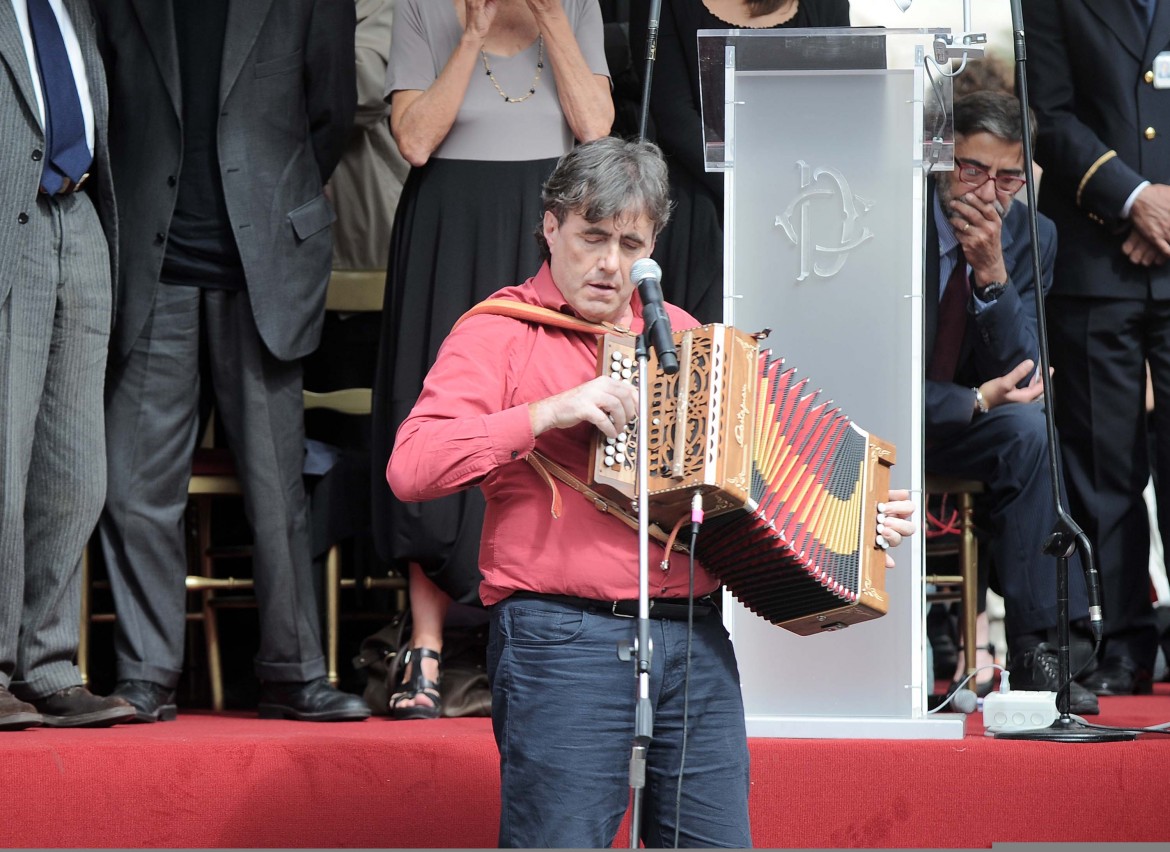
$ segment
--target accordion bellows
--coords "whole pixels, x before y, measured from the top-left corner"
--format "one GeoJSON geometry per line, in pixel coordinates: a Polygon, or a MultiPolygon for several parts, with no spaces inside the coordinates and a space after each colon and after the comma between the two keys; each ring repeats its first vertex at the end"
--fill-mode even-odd
{"type": "MultiPolygon", "coordinates": [[[[766,620],[802,635],[834,630],[883,615],[889,608],[884,586],[885,554],[876,542],[877,502],[886,499],[895,452],[892,445],[862,430],[792,368],[760,347],[754,336],[716,324],[674,333],[681,370],[670,378],[660,371],[653,353],[648,364],[650,423],[648,434],[650,520],[668,531],[690,514],[692,495],[702,493],[705,517],[697,542],[697,556],[745,606],[766,620]]],[[[591,485],[600,493],[625,505],[636,516],[636,434],[609,440],[599,434],[593,449],[591,485]]],[[[607,334],[599,349],[599,373],[636,380],[632,338],[607,334]]]]}

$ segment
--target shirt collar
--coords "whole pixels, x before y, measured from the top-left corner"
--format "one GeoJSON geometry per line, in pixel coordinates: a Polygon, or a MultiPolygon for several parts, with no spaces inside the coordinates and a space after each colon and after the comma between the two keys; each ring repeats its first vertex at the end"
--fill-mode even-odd
{"type": "MultiPolygon", "coordinates": [[[[567,315],[580,318],[578,314],[566,300],[554,281],[552,277],[549,263],[546,259],[535,277],[531,279],[531,284],[540,305],[567,315]]],[[[642,304],[636,287],[632,293],[630,302],[632,313],[631,331],[639,333],[643,327],[642,312],[642,304]]]]}

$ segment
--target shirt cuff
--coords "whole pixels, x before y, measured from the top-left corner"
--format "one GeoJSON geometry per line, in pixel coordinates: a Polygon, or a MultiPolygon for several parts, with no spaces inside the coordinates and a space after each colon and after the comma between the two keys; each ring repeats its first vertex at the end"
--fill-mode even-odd
{"type": "Polygon", "coordinates": [[[531,452],[535,445],[528,405],[522,404],[485,417],[485,425],[490,444],[497,464],[502,465],[526,456],[531,452]]]}
{"type": "Polygon", "coordinates": [[[1129,219],[1132,207],[1141,191],[1150,185],[1150,181],[1144,180],[1134,189],[1127,199],[1120,213],[1122,219],[1129,219]]]}

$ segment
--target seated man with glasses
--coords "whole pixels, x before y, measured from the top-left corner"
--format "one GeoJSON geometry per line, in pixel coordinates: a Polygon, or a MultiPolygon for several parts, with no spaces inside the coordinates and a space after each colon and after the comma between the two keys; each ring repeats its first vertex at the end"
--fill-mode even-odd
{"type": "MultiPolygon", "coordinates": [[[[1053,637],[1057,621],[1055,557],[1042,554],[1043,543],[1056,524],[1048,464],[1048,441],[1043,409],[1044,380],[1040,375],[1034,279],[1027,208],[1012,199],[1024,183],[1023,128],[1018,100],[1002,92],[978,91],[954,102],[955,170],[935,175],[928,192],[925,293],[926,297],[925,366],[926,468],[932,474],[981,480],[985,485],[987,542],[982,551],[989,553],[1005,603],[1009,671],[1014,689],[1060,690],[1053,637]]],[[[1053,222],[1040,214],[1038,222],[1043,290],[1051,288],[1057,236],[1053,222]]],[[[1073,558],[1069,570],[1071,618],[1083,619],[1088,611],[1081,563],[1073,558]]],[[[1096,696],[1075,682],[1071,683],[1071,713],[1098,713],[1096,696]]]]}

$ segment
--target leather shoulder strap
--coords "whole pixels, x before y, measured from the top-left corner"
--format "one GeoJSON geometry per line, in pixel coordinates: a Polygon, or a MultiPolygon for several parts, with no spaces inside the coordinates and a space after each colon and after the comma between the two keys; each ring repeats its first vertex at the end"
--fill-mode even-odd
{"type": "MultiPolygon", "coordinates": [[[[581,494],[599,511],[607,513],[617,518],[636,531],[640,528],[638,519],[615,501],[608,499],[592,489],[576,476],[537,450],[532,450],[525,459],[551,488],[553,495],[551,512],[555,519],[560,517],[562,503],[555,485],[552,481],[552,476],[568,485],[581,494]]],[[[676,541],[674,534],[668,535],[656,525],[652,524],[647,528],[650,535],[665,546],[666,550],[688,553],[690,549],[684,544],[676,541]]]]}
{"type": "Polygon", "coordinates": [[[628,335],[632,333],[629,329],[612,323],[594,323],[541,306],[517,301],[512,299],[496,298],[485,300],[475,305],[458,319],[452,330],[471,317],[480,314],[490,314],[506,316],[530,322],[576,331],[601,335],[612,333],[628,335]]]}

